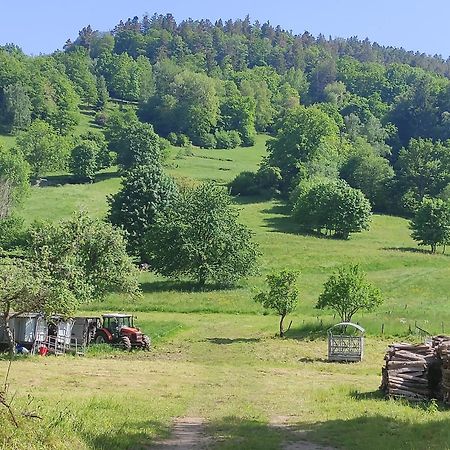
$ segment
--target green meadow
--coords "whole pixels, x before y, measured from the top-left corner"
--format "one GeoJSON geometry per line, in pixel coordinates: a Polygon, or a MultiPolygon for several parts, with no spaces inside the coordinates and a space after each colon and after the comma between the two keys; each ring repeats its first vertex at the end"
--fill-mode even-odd
{"type": "MultiPolygon", "coordinates": [[[[152,353],[133,352],[128,355],[111,348],[92,347],[85,357],[30,357],[13,361],[9,381],[20,426],[18,431],[0,408],[0,449],[148,449],[153,442],[170,436],[172,420],[177,417],[201,417],[212,449],[283,449],[298,441],[351,449],[450,449],[450,413],[434,403],[419,405],[384,400],[378,390],[385,347],[394,340],[420,340],[414,329],[416,324],[434,334],[450,330],[450,256],[432,255],[420,247],[410,238],[407,219],[375,215],[370,230],[343,241],[301,234],[282,201],[256,198],[235,198],[242,222],[252,228],[261,251],[260,273],[232,289],[199,291],[186,280],[170,280],[145,272],[141,273],[142,298],[134,300],[113,294],[103,302],[84,305],[82,313],[93,314],[110,311],[133,312],[143,330],[153,338],[152,353]],[[360,364],[334,364],[326,362],[326,328],[339,320],[331,312],[315,310],[315,306],[324,282],[339,264],[358,261],[382,292],[385,302],[376,312],[356,315],[355,319],[367,330],[365,359],[360,364]],[[285,339],[276,338],[278,317],[263,310],[252,299],[257,289],[263,286],[266,274],[285,267],[299,270],[300,301],[285,339]],[[19,414],[32,410],[43,419],[29,419],[19,414]]],[[[28,224],[37,219],[58,220],[81,208],[100,218],[107,214],[107,196],[119,190],[120,181],[115,170],[100,174],[94,184],[72,184],[69,176],[48,177],[47,185],[35,187],[20,212],[28,224]]],[[[165,165],[169,173],[180,179],[213,180],[224,185],[242,170],[255,170],[265,153],[266,136],[259,136],[255,147],[230,150],[202,150],[194,148],[172,148],[165,165]]],[[[6,373],[8,363],[4,359],[0,364],[0,378],[6,373]]]]}

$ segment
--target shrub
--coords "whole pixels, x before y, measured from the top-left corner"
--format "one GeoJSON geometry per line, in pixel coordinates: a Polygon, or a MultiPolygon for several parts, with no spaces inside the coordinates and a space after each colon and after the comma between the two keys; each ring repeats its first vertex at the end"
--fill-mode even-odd
{"type": "Polygon", "coordinates": [[[108,115],[104,112],[101,111],[97,113],[96,114],[94,118],[94,123],[101,127],[105,127],[108,121],[108,115]]]}
{"type": "Polygon", "coordinates": [[[245,171],[238,174],[229,184],[230,191],[232,195],[240,195],[249,196],[258,195],[260,192],[260,187],[258,182],[258,178],[255,172],[245,171]]]}
{"type": "Polygon", "coordinates": [[[216,131],[215,135],[217,142],[216,148],[223,149],[228,149],[235,148],[241,145],[241,140],[240,136],[238,132],[234,130],[228,131],[222,130],[218,130],[220,131],[216,131]]]}
{"type": "Polygon", "coordinates": [[[371,215],[371,208],[370,203],[364,196],[361,191],[350,187],[344,180],[320,180],[305,185],[304,188],[298,190],[298,197],[295,202],[293,210],[293,216],[302,228],[319,232],[323,229],[327,232],[333,233],[336,237],[347,239],[352,232],[359,232],[369,227],[371,215]]]}
{"type": "Polygon", "coordinates": [[[214,135],[210,133],[207,133],[199,137],[198,141],[198,145],[201,147],[211,149],[216,148],[217,143],[216,139],[214,135]]]}

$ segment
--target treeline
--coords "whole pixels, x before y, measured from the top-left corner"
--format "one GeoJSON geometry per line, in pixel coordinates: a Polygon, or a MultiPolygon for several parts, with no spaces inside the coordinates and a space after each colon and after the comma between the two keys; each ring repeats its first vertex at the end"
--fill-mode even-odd
{"type": "MultiPolygon", "coordinates": [[[[104,109],[109,97],[136,104],[139,120],[150,123],[158,134],[176,145],[197,145],[208,148],[231,148],[239,145],[252,146],[256,132],[271,133],[275,139],[269,143],[269,155],[256,174],[243,173],[233,184],[234,193],[280,192],[286,197],[298,191],[298,184],[315,178],[342,179],[365,194],[375,210],[410,215],[426,196],[447,198],[449,194],[450,84],[449,61],[356,39],[327,39],[305,33],[297,35],[266,23],[251,23],[249,19],[212,23],[207,20],[177,22],[168,14],[132,18],[118,24],[111,32],[100,32],[85,26],[74,41],[67,41],[62,52],[31,58],[12,45],[0,48],[0,123],[6,131],[13,132],[47,126],[46,134],[68,135],[79,120],[80,105],[98,108],[97,123],[110,127],[116,118],[104,109]]],[[[90,137],[86,140],[95,141],[97,149],[84,145],[73,153],[80,143],[70,144],[71,161],[64,163],[75,171],[79,161],[89,159],[92,167],[80,173],[91,179],[93,172],[109,163],[102,139],[90,137]],[[99,155],[94,163],[93,153],[99,155]]],[[[64,158],[54,158],[53,163],[35,170],[35,175],[56,168],[64,158]]],[[[64,146],[56,143],[53,148],[61,153],[64,146]]],[[[117,150],[111,142],[109,150],[117,150]]]]}

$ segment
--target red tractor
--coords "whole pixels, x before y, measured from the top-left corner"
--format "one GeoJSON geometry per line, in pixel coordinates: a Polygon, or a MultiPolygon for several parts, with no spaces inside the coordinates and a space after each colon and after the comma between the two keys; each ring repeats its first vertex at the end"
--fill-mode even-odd
{"type": "Polygon", "coordinates": [[[96,333],[93,341],[98,344],[102,343],[106,343],[119,346],[125,350],[129,351],[133,348],[138,348],[150,351],[151,343],[149,336],[143,334],[140,329],[134,327],[133,316],[125,314],[106,314],[102,316],[102,327],[97,328],[96,333]]]}

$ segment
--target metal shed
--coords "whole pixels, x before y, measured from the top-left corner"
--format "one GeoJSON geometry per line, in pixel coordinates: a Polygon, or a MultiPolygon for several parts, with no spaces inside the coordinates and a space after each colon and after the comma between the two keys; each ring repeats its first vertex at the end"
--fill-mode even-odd
{"type": "Polygon", "coordinates": [[[328,361],[360,362],[362,360],[364,349],[364,336],[365,330],[360,325],[349,322],[342,322],[335,325],[328,330],[328,361]]]}
{"type": "MultiPolygon", "coordinates": [[[[29,348],[31,348],[36,340],[45,340],[47,337],[47,323],[43,315],[38,313],[25,313],[10,319],[9,324],[15,340],[16,342],[29,348]]],[[[0,343],[5,344],[8,342],[3,318],[0,322],[0,343]]]]}

